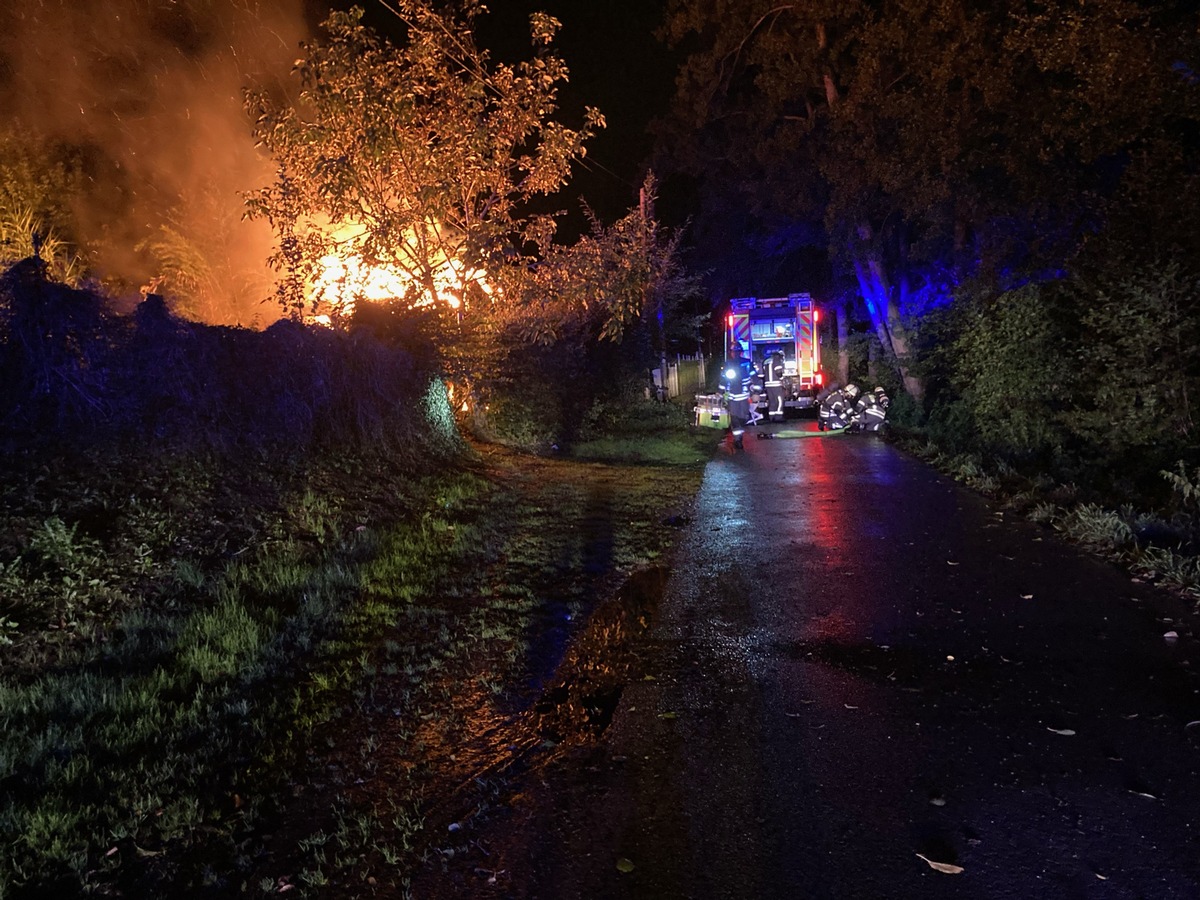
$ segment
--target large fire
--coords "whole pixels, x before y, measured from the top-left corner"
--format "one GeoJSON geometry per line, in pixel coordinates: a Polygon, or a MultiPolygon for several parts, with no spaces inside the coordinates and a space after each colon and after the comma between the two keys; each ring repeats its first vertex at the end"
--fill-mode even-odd
{"type": "Polygon", "coordinates": [[[321,272],[312,284],[311,299],[321,314],[314,317],[315,321],[327,323],[334,317],[349,315],[358,301],[378,302],[396,299],[407,300],[414,308],[442,303],[454,310],[461,310],[466,292],[476,289],[488,296],[494,294],[484,272],[441,254],[433,261],[431,287],[422,286],[412,273],[390,264],[369,265],[353,250],[363,231],[357,228],[344,230],[340,243],[347,248],[345,252],[326,255],[319,261],[321,272]]]}

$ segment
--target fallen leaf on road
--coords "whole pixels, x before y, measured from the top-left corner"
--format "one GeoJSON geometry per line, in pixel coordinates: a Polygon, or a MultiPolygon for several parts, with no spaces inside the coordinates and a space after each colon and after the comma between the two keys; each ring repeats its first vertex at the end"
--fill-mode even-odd
{"type": "Polygon", "coordinates": [[[947,564],[952,566],[956,566],[961,564],[960,563],[948,560],[947,559],[947,564]]]}
{"type": "Polygon", "coordinates": [[[659,718],[664,719],[676,719],[679,715],[675,712],[665,712],[659,714],[659,718]]]}
{"type": "Polygon", "coordinates": [[[932,868],[937,871],[948,874],[959,874],[965,871],[962,867],[956,865],[938,862],[931,860],[917,852],[916,856],[926,862],[932,868]]]}
{"type": "Polygon", "coordinates": [[[844,707],[849,710],[856,710],[860,708],[857,706],[852,705],[848,704],[844,704],[844,707]]]}
{"type": "Polygon", "coordinates": [[[1023,594],[1019,596],[1022,598],[1020,599],[1033,599],[1034,594],[1023,594]]]}
{"type": "Polygon", "coordinates": [[[1145,792],[1130,790],[1129,792],[1137,796],[1156,801],[1160,799],[1156,796],[1145,792]]]}
{"type": "Polygon", "coordinates": [[[627,858],[621,858],[616,861],[616,868],[623,873],[628,873],[633,871],[635,867],[634,863],[627,858]]]}
{"type": "Polygon", "coordinates": [[[1047,730],[1053,733],[1065,736],[1074,736],[1076,733],[1073,729],[1056,729],[1047,727],[1047,730]]]}
{"type": "Polygon", "coordinates": [[[1172,630],[1164,633],[1163,638],[1169,642],[1173,642],[1177,640],[1179,636],[1177,632],[1172,630]]]}

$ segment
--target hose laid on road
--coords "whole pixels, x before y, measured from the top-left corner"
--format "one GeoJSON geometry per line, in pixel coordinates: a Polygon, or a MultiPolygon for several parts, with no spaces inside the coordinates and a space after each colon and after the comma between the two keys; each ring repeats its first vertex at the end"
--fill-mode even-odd
{"type": "Polygon", "coordinates": [[[848,429],[834,429],[836,430],[818,431],[783,430],[774,432],[758,432],[758,439],[767,439],[829,437],[841,435],[848,433],[848,429]]]}

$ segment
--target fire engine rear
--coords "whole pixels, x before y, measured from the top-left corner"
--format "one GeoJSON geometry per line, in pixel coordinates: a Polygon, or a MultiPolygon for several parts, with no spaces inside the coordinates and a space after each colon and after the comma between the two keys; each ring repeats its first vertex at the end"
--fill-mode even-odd
{"type": "Polygon", "coordinates": [[[819,359],[819,341],[817,329],[821,314],[808,293],[795,293],[779,298],[736,298],[731,300],[725,334],[725,350],[727,358],[735,342],[741,348],[743,355],[753,363],[766,380],[767,392],[760,397],[759,408],[766,410],[774,418],[782,418],[785,410],[813,408],[824,381],[819,359]]]}

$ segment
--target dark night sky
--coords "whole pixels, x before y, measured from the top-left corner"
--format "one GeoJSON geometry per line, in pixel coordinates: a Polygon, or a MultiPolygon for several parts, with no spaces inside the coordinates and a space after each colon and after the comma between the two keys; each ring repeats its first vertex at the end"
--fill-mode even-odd
{"type": "Polygon", "coordinates": [[[530,11],[541,10],[552,14],[562,22],[557,48],[571,70],[571,82],[562,99],[569,125],[579,121],[579,112],[584,104],[597,107],[605,115],[608,127],[591,141],[586,160],[567,194],[573,198],[582,193],[604,220],[609,221],[627,212],[636,202],[641,180],[641,166],[651,153],[652,139],[646,128],[651,118],[664,112],[673,88],[674,68],[664,48],[652,35],[662,16],[663,0],[499,0],[490,18],[521,36],[530,11]]]}
{"type": "MultiPolygon", "coordinates": [[[[578,204],[582,195],[605,223],[626,214],[637,202],[643,165],[651,153],[652,138],[646,129],[651,119],[665,112],[673,88],[675,66],[653,34],[660,22],[665,0],[493,0],[477,25],[477,43],[491,51],[494,58],[511,62],[531,56],[527,22],[530,12],[545,11],[563,23],[555,47],[570,69],[571,77],[560,96],[560,119],[569,126],[581,125],[584,105],[596,106],[605,116],[608,126],[588,143],[587,158],[577,167],[576,176],[559,197],[557,205],[570,214],[563,226],[564,237],[585,226],[578,204]]],[[[368,11],[367,20],[385,34],[392,16],[378,0],[358,0],[368,11]]],[[[345,8],[349,3],[310,0],[310,13],[316,23],[324,16],[318,9],[345,8]]]]}

